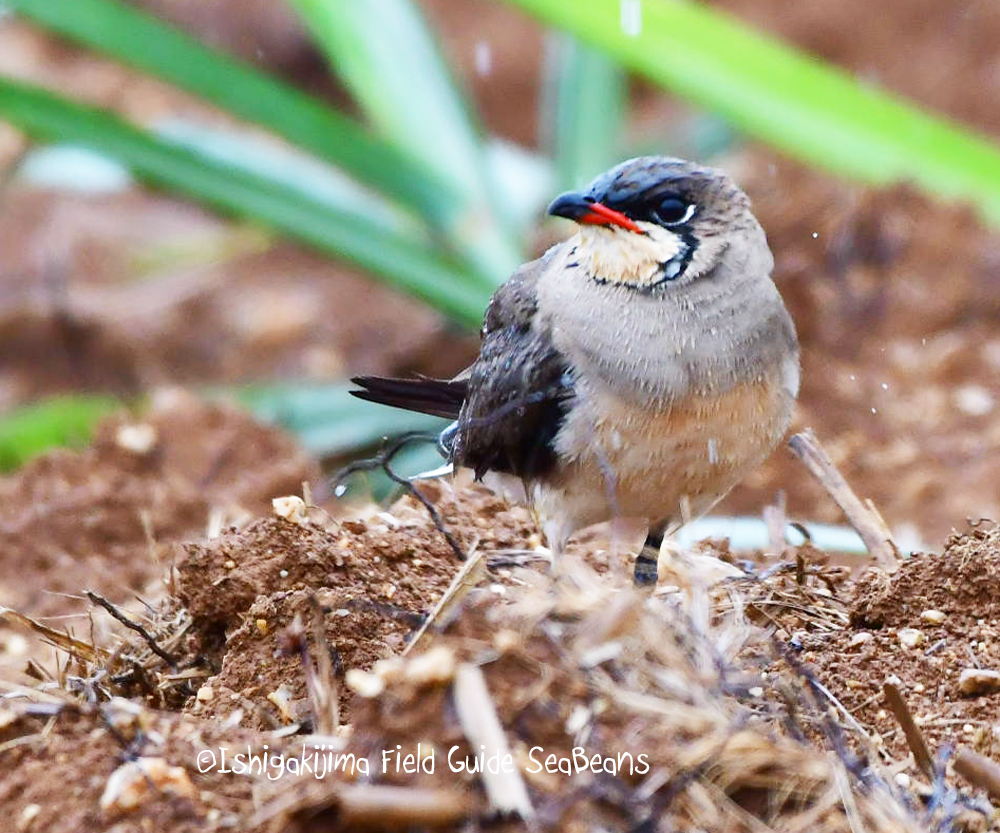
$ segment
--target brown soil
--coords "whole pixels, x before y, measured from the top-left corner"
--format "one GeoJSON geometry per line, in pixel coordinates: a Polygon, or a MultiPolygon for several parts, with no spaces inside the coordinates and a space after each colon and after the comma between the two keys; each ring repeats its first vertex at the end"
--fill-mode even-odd
{"type": "MultiPolygon", "coordinates": [[[[245,713],[244,725],[260,728],[307,717],[306,691],[299,654],[289,648],[289,631],[295,621],[312,622],[311,595],[315,597],[325,615],[327,637],[341,675],[347,668],[370,668],[376,660],[397,654],[451,582],[456,568],[456,556],[440,532],[429,526],[423,509],[407,498],[379,517],[304,527],[279,518],[260,520],[239,531],[228,532],[205,544],[188,545],[178,568],[177,589],[179,601],[196,621],[190,650],[220,670],[205,682],[215,694],[210,703],[192,699],[187,710],[199,716],[226,717],[238,708],[245,713]],[[284,684],[291,703],[283,716],[269,697],[284,684]]],[[[479,488],[442,501],[440,508],[448,527],[456,529],[467,547],[476,541],[480,550],[523,547],[532,530],[525,511],[511,508],[485,489],[479,488]]]]}
{"type": "MultiPolygon", "coordinates": [[[[218,727],[169,714],[144,712],[121,703],[96,709],[68,707],[53,717],[18,716],[0,711],[0,740],[5,776],[0,782],[0,799],[10,830],[68,833],[91,830],[124,832],[158,830],[182,833],[231,827],[235,820],[253,811],[252,781],[212,771],[199,772],[195,762],[199,753],[211,749],[217,756],[220,743],[230,744],[232,749],[261,748],[259,737],[236,729],[218,727]],[[112,772],[141,757],[164,759],[169,766],[185,768],[189,789],[182,778],[145,789],[141,774],[136,781],[142,797],[142,818],[120,807],[101,808],[100,801],[112,772]]],[[[271,738],[271,748],[280,748],[280,741],[271,738]]]]}
{"type": "Polygon", "coordinates": [[[209,529],[213,509],[221,520],[238,520],[269,509],[270,497],[301,491],[301,482],[317,477],[317,468],[284,433],[254,423],[242,412],[227,406],[202,404],[183,394],[164,393],[140,419],[119,416],[106,420],[98,429],[92,447],[82,452],[58,451],[38,459],[16,474],[0,479],[0,604],[37,617],[86,610],[78,595],[87,588],[118,601],[129,600],[134,594],[158,596],[177,541],[201,540],[209,529]],[[149,447],[130,445],[128,432],[138,430],[143,441],[148,433],[149,447]]]}
{"type": "MultiPolygon", "coordinates": [[[[788,554],[804,561],[720,587],[696,606],[701,570],[670,569],[670,580],[686,591],[662,587],[648,604],[630,592],[628,574],[613,567],[598,535],[586,536],[565,559],[569,582],[553,588],[543,564],[516,565],[538,540],[530,518],[481,487],[430,485],[426,490],[464,549],[499,559],[466,590],[464,600],[437,619],[411,665],[396,659],[460,569],[456,557],[423,508],[407,497],[385,512],[336,521],[315,507],[302,524],[268,515],[178,550],[174,595],[150,592],[145,626],[171,653],[166,664],[129,630],[72,628],[109,651],[103,658],[78,653],[63,678],[69,692],[48,685],[29,697],[39,704],[0,711],[0,802],[29,829],[94,829],[103,824],[154,824],[182,831],[236,816],[243,830],[302,830],[314,812],[329,825],[331,794],[346,819],[361,811],[329,780],[292,784],[197,772],[197,751],[219,747],[293,749],[322,719],[306,676],[319,674],[321,652],[329,652],[332,675],[323,685],[337,693],[347,749],[377,762],[383,749],[424,747],[463,756],[473,748],[455,715],[455,664],[479,664],[521,770],[529,768],[533,746],[560,757],[579,745],[604,757],[642,753],[681,790],[638,800],[649,784],[636,775],[604,780],[553,772],[524,775],[544,829],[564,830],[595,816],[615,830],[641,823],[652,812],[676,829],[740,830],[746,812],[777,829],[794,829],[795,818],[838,778],[856,776],[817,749],[839,749],[838,737],[871,756],[885,779],[904,769],[920,796],[921,782],[878,691],[885,678],[894,673],[933,750],[949,741],[994,755],[991,712],[998,694],[968,698],[956,692],[957,674],[966,665],[1000,666],[994,650],[1000,533],[988,526],[951,542],[945,554],[914,557],[892,576],[873,571],[854,581],[844,567],[827,567],[810,547],[788,554]],[[172,773],[160,794],[140,795],[136,811],[99,805],[112,771],[134,757],[164,758],[172,773]],[[853,717],[838,716],[836,732],[805,693],[803,673],[814,674],[853,717]],[[926,634],[915,650],[901,646],[899,632],[911,626],[926,634]],[[946,615],[934,626],[919,615],[930,607],[946,615]],[[62,773],[71,790],[39,773],[62,773]],[[767,631],[772,629],[781,644],[793,646],[776,652],[767,631]],[[699,789],[716,797],[705,805],[699,789]]],[[[456,816],[481,825],[491,814],[482,781],[439,767],[434,776],[381,772],[375,783],[431,791],[437,808],[455,805],[455,789],[471,790],[456,816]]],[[[862,810],[874,830],[923,829],[888,793],[862,810]]],[[[983,829],[990,810],[954,776],[945,783],[972,829],[983,829]]],[[[119,449],[98,470],[130,476],[137,462],[119,449]]],[[[849,830],[836,802],[820,815],[816,829],[849,830]]],[[[240,482],[259,464],[236,454],[229,477],[240,482]]],[[[24,698],[32,686],[30,675],[7,674],[8,684],[24,698]]],[[[58,452],[35,464],[45,470],[62,467],[68,455],[58,452]]],[[[159,574],[146,548],[130,557],[159,574]]],[[[701,551],[732,560],[724,543],[701,551]]],[[[183,489],[162,499],[187,505],[183,489]]]]}
{"type": "Polygon", "coordinates": [[[228,225],[189,204],[141,191],[96,197],[60,194],[13,187],[6,192],[0,219],[0,337],[4,345],[4,361],[0,370],[0,410],[46,394],[84,388],[132,394],[163,384],[212,384],[294,378],[331,380],[350,372],[383,373],[410,369],[447,373],[439,354],[462,356],[466,342],[449,337],[444,323],[431,312],[350,270],[288,244],[273,244],[256,232],[228,225]],[[341,314],[348,309],[365,310],[363,315],[341,314]]]}
{"type": "Polygon", "coordinates": [[[997,691],[965,695],[959,688],[960,674],[967,669],[1000,669],[1000,530],[989,524],[963,536],[954,536],[942,554],[923,554],[903,563],[899,571],[890,576],[874,570],[851,588],[851,626],[844,630],[807,639],[802,658],[814,667],[818,676],[893,758],[905,758],[908,746],[893,716],[879,695],[884,681],[894,675],[932,751],[962,745],[995,756],[1000,752],[1000,739],[995,732],[1000,696],[997,691]],[[940,622],[921,614],[937,610],[945,616],[940,622]],[[902,642],[915,631],[918,644],[909,647],[902,642]]]}

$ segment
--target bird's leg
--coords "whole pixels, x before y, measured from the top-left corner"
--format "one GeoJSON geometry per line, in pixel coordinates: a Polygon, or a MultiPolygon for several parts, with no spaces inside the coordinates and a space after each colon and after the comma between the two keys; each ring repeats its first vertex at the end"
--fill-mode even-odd
{"type": "Polygon", "coordinates": [[[563,584],[570,578],[566,569],[565,560],[562,556],[565,551],[572,528],[562,518],[547,520],[542,526],[543,531],[550,554],[550,575],[553,581],[553,586],[558,587],[563,584]]]}
{"type": "Polygon", "coordinates": [[[658,564],[660,551],[664,539],[665,527],[661,525],[650,527],[646,540],[636,558],[633,576],[633,582],[636,587],[650,587],[656,585],[658,577],[658,564]]]}

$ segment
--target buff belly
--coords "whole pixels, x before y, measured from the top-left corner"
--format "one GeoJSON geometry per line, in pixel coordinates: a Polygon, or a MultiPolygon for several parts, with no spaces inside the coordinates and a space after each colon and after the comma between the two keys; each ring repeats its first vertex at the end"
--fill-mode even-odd
{"type": "Polygon", "coordinates": [[[582,392],[555,441],[562,464],[555,475],[532,485],[532,500],[552,545],[560,548],[570,534],[583,527],[614,519],[640,519],[674,529],[705,512],[769,455],[785,433],[791,418],[793,398],[779,373],[714,396],[692,395],[667,407],[656,409],[637,408],[635,402],[625,402],[611,392],[582,392]]]}

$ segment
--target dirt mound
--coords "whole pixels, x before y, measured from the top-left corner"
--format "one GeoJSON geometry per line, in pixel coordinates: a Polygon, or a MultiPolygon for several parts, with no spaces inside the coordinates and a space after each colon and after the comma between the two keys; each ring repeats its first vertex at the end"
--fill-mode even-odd
{"type": "MultiPolygon", "coordinates": [[[[263,519],[202,544],[188,544],[177,571],[177,596],[194,620],[188,652],[218,666],[218,673],[203,682],[212,692],[211,699],[191,699],[186,708],[194,714],[226,717],[238,708],[244,713],[243,725],[266,728],[296,720],[309,720],[303,664],[291,634],[297,621],[305,624],[305,639],[312,650],[315,639],[310,626],[318,612],[323,618],[325,636],[340,676],[352,669],[368,669],[379,659],[399,653],[447,588],[461,563],[421,506],[409,496],[375,517],[335,523],[312,512],[321,525],[295,523],[278,517],[263,519]]],[[[533,530],[529,515],[479,486],[457,492],[438,484],[422,484],[421,490],[434,497],[447,526],[465,547],[492,550],[524,546],[533,530]]],[[[341,685],[342,707],[348,708],[349,691],[341,685]]]]}
{"type": "Polygon", "coordinates": [[[928,621],[920,615],[927,610],[941,611],[946,617],[941,624],[956,633],[973,634],[975,626],[984,620],[1000,622],[1000,528],[987,522],[968,534],[952,536],[943,554],[919,554],[903,562],[899,570],[888,576],[880,571],[872,571],[857,583],[852,621],[861,627],[920,627],[928,621]]]}
{"type": "Polygon", "coordinates": [[[202,404],[184,395],[161,396],[148,412],[136,417],[118,415],[101,423],[91,447],[81,452],[55,451],[30,463],[15,475],[0,479],[0,604],[29,614],[43,616],[83,609],[82,603],[56,594],[76,594],[90,588],[118,601],[149,591],[156,598],[162,590],[148,587],[174,559],[173,545],[178,541],[203,539],[214,510],[221,520],[247,517],[266,510],[272,497],[301,490],[301,482],[318,476],[316,465],[283,432],[258,424],[241,411],[221,405],[202,404]]]}
{"type": "MultiPolygon", "coordinates": [[[[434,607],[462,567],[422,506],[408,498],[365,518],[335,521],[313,508],[304,524],[271,515],[186,548],[176,570],[178,597],[149,628],[172,655],[165,662],[129,631],[95,657],[76,657],[62,702],[98,701],[98,710],[59,714],[45,741],[38,718],[1,716],[0,759],[8,803],[19,813],[38,813],[13,792],[34,778],[29,796],[47,808],[66,802],[65,816],[82,829],[154,819],[164,829],[187,830],[207,821],[257,831],[407,827],[486,828],[501,806],[532,814],[539,830],[565,830],[597,820],[610,830],[659,825],[680,830],[802,829],[846,832],[860,823],[876,833],[922,829],[909,809],[922,793],[904,793],[891,778],[906,750],[879,705],[881,679],[895,672],[914,710],[945,702],[922,727],[935,748],[954,726],[975,717],[952,687],[931,691],[931,674],[897,646],[905,621],[887,613],[879,631],[851,627],[847,611],[852,585],[846,569],[810,563],[811,548],[788,552],[798,560],[705,591],[699,582],[637,595],[626,570],[610,568],[598,536],[578,541],[566,556],[565,578],[554,585],[546,569],[503,550],[535,545],[530,517],[481,488],[431,484],[426,489],[473,563],[446,613],[434,607]],[[196,772],[199,750],[264,748],[292,756],[318,744],[352,757],[349,771],[332,770],[324,778],[196,772]],[[162,759],[153,775],[130,772],[170,786],[116,815],[100,808],[114,770],[135,757],[162,759]],[[70,766],[64,751],[73,746],[91,774],[67,797],[47,793],[38,773],[70,766]],[[834,732],[826,701],[809,688],[813,674],[853,717],[834,732]],[[513,771],[498,780],[480,772],[498,742],[500,758],[509,753],[513,771]],[[128,711],[143,730],[104,731],[108,708],[128,711]],[[415,650],[404,655],[413,632],[432,611],[436,617],[415,650]],[[846,750],[850,747],[878,743],[866,766],[846,750]],[[402,761],[409,754],[436,761],[415,770],[402,761]],[[154,703],[184,712],[182,716],[149,710],[154,703]],[[482,745],[491,751],[477,764],[482,745]]],[[[938,787],[957,810],[981,825],[989,810],[946,782],[938,787]]],[[[977,546],[957,540],[951,550],[981,559],[994,540],[984,529],[977,546]]],[[[956,640],[925,655],[929,663],[954,661],[963,642],[956,640]]],[[[990,753],[989,733],[969,734],[968,745],[990,753]]],[[[40,690],[43,710],[54,711],[53,694],[40,690]]],[[[916,559],[901,568],[898,579],[921,565],[916,559]]],[[[878,603],[879,584],[861,590],[878,603]]],[[[23,681],[10,690],[27,695],[23,681]]]]}
{"type": "Polygon", "coordinates": [[[994,672],[1000,672],[1000,529],[986,525],[966,535],[953,537],[944,553],[919,555],[904,562],[892,576],[873,569],[854,586],[850,627],[830,633],[814,634],[804,640],[803,660],[811,664],[822,681],[871,736],[875,746],[895,759],[905,758],[909,752],[905,738],[882,696],[882,684],[889,678],[897,683],[933,754],[961,744],[985,754],[1000,754],[1000,738],[996,731],[996,718],[1000,697],[1000,683],[994,682],[994,672]]]}

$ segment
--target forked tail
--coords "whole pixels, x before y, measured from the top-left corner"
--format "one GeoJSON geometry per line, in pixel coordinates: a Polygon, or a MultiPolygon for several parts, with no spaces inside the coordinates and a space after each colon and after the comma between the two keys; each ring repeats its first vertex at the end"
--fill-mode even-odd
{"type": "Polygon", "coordinates": [[[404,379],[370,376],[353,377],[351,381],[363,389],[349,391],[353,395],[364,400],[416,412],[457,420],[466,395],[467,381],[451,381],[426,378],[404,379]]]}

